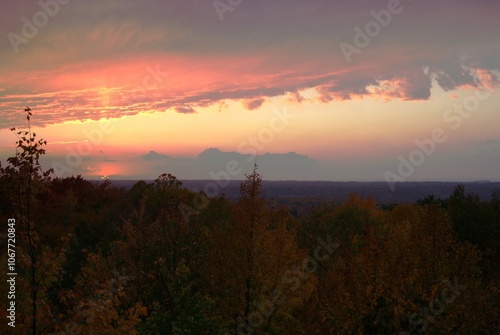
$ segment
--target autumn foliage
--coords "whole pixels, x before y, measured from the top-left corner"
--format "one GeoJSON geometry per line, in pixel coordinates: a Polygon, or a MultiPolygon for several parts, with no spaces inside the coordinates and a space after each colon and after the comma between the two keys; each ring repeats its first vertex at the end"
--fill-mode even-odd
{"type": "MultiPolygon", "coordinates": [[[[361,199],[354,194],[344,203],[332,202],[317,206],[304,216],[291,215],[291,208],[271,206],[263,191],[257,165],[241,184],[240,197],[234,201],[221,196],[208,199],[204,194],[188,190],[171,174],[163,174],[152,183],[140,181],[129,189],[118,188],[109,182],[91,182],[80,177],[54,178],[38,164],[46,143],[29,131],[20,131],[16,154],[0,170],[0,222],[14,216],[19,221],[18,246],[17,320],[15,328],[7,327],[5,315],[6,287],[1,288],[1,334],[348,334],[496,334],[499,328],[500,300],[498,262],[500,211],[498,194],[487,201],[465,194],[462,185],[447,199],[426,198],[415,204],[400,204],[391,209],[382,209],[371,199],[361,199]],[[204,206],[192,208],[202,198],[204,206]]],[[[1,262],[6,265],[6,253],[2,251],[1,262]]],[[[0,243],[5,251],[5,238],[0,243]]]]}

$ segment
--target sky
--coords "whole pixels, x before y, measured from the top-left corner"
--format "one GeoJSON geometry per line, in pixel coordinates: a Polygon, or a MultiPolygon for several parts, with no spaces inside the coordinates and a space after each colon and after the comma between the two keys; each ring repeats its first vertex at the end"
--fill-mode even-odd
{"type": "Polygon", "coordinates": [[[400,0],[337,0],[105,0],[5,0],[0,3],[0,162],[15,154],[15,136],[9,128],[26,129],[26,105],[33,110],[31,125],[37,136],[47,140],[47,153],[42,161],[45,168],[54,168],[57,178],[79,174],[90,179],[154,179],[163,173],[172,173],[180,179],[215,179],[220,186],[228,179],[243,179],[256,162],[264,180],[386,181],[390,187],[405,181],[500,181],[500,1],[492,0],[400,0]]]}

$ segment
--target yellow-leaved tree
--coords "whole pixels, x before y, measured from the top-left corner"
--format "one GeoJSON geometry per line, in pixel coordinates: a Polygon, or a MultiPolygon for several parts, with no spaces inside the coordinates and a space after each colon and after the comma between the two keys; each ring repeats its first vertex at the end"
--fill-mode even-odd
{"type": "Polygon", "coordinates": [[[262,180],[255,166],[253,171],[240,186],[240,197],[234,209],[231,220],[215,225],[211,234],[213,248],[210,256],[211,262],[207,275],[209,281],[214,288],[213,293],[225,323],[226,334],[240,334],[244,333],[263,334],[285,333],[297,324],[293,316],[295,308],[303,303],[310,295],[315,282],[315,276],[304,273],[301,269],[307,254],[299,249],[296,242],[296,229],[294,220],[287,211],[269,209],[262,195],[262,180]]]}

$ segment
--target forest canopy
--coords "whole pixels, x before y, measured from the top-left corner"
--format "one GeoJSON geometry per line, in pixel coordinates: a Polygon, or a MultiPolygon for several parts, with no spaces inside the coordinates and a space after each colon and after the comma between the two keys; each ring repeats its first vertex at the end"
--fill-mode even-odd
{"type": "Polygon", "coordinates": [[[222,195],[213,197],[186,189],[176,177],[166,172],[151,183],[139,181],[128,189],[113,186],[109,181],[92,182],[79,176],[57,178],[39,164],[48,142],[38,138],[28,126],[28,130],[11,130],[18,136],[15,155],[0,167],[1,261],[6,265],[10,258],[7,235],[15,229],[15,299],[8,298],[10,285],[1,286],[1,334],[342,334],[495,334],[499,328],[499,292],[500,194],[493,194],[488,201],[466,193],[462,184],[446,199],[437,199],[431,195],[413,204],[403,204],[383,209],[372,199],[359,198],[355,193],[345,202],[330,202],[315,206],[304,215],[292,215],[292,208],[276,205],[264,195],[257,164],[241,183],[239,199],[231,200],[222,195]],[[15,301],[15,328],[9,325],[9,302],[15,301]]]}

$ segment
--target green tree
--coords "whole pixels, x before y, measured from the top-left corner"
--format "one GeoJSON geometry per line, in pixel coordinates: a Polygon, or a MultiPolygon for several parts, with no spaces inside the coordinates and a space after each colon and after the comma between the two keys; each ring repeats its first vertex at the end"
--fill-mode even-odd
{"type": "MultiPolygon", "coordinates": [[[[0,167],[0,178],[9,185],[8,200],[13,204],[17,223],[17,236],[21,242],[16,253],[20,275],[18,283],[20,293],[24,288],[31,293],[24,301],[20,299],[19,304],[29,304],[31,310],[29,321],[20,319],[17,327],[29,329],[32,334],[36,335],[50,330],[54,322],[50,307],[47,303],[47,291],[53,282],[60,280],[60,267],[65,255],[65,247],[68,240],[67,236],[61,236],[49,246],[41,242],[37,220],[44,204],[36,197],[44,191],[50,181],[50,174],[52,170],[43,171],[39,160],[45,153],[44,146],[48,143],[42,139],[38,139],[36,134],[31,127],[31,122],[32,115],[31,110],[28,106],[25,110],[27,114],[28,130],[17,130],[13,127],[11,131],[17,136],[16,155],[7,159],[8,164],[5,168],[0,167]]],[[[22,309],[28,310],[27,306],[23,306],[22,309]]]]}
{"type": "Polygon", "coordinates": [[[215,330],[215,321],[211,312],[215,305],[202,288],[198,268],[201,268],[203,259],[204,229],[187,219],[183,209],[193,203],[196,194],[181,187],[182,183],[170,174],[162,174],[151,184],[137,183],[128,194],[134,205],[132,215],[124,220],[119,239],[111,245],[111,256],[116,269],[124,268],[134,278],[130,283],[131,289],[127,295],[133,297],[134,301],[147,308],[148,317],[136,327],[141,334],[212,334],[215,330]]]}

